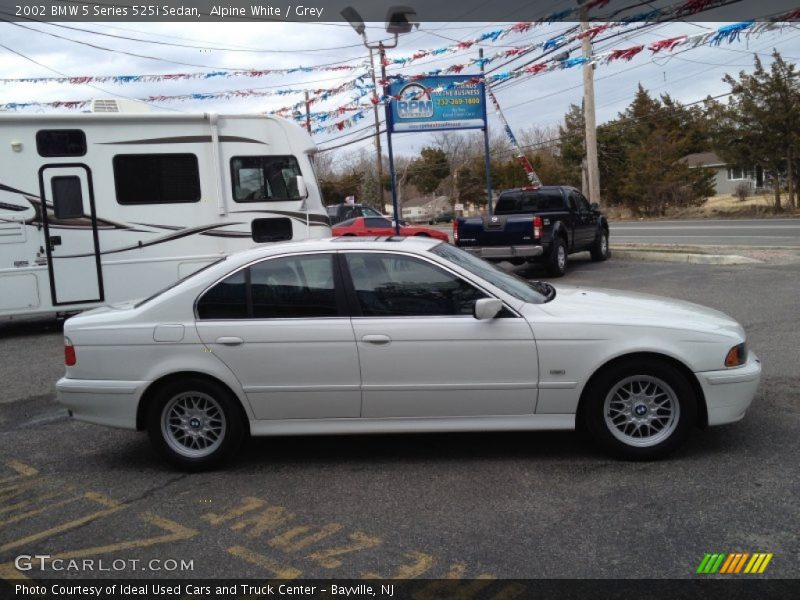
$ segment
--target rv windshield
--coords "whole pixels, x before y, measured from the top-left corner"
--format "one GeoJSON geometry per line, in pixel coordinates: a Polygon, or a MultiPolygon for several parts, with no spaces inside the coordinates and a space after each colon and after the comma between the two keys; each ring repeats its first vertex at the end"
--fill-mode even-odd
{"type": "Polygon", "coordinates": [[[216,260],[215,260],[193,272],[179,279],[173,283],[161,289],[155,293],[135,303],[133,308],[137,308],[147,303],[168,291],[174,288],[185,281],[195,276],[213,266],[227,259],[227,257],[222,257],[216,260]]]}
{"type": "Polygon", "coordinates": [[[233,197],[236,202],[253,202],[299,200],[297,178],[301,173],[297,159],[293,156],[245,156],[231,158],[231,171],[233,187],[233,197]]]}

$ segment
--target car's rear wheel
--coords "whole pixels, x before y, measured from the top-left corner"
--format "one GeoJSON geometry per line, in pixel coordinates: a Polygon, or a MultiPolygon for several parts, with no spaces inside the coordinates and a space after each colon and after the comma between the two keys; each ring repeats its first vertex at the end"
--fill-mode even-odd
{"type": "Polygon", "coordinates": [[[228,389],[218,383],[200,378],[187,378],[172,382],[158,390],[148,412],[147,427],[151,442],[155,448],[168,462],[182,469],[197,471],[215,467],[232,457],[239,448],[244,437],[244,416],[237,400],[228,389]]]}
{"type": "Polygon", "coordinates": [[[651,359],[637,359],[610,367],[589,383],[590,387],[581,414],[585,428],[597,443],[614,456],[631,460],[649,460],[661,458],[673,451],[687,438],[696,419],[697,399],[693,388],[682,372],[671,364],[651,359]]]}
{"type": "Polygon", "coordinates": [[[549,274],[553,277],[560,277],[565,274],[568,261],[568,254],[566,244],[562,238],[558,237],[554,241],[545,266],[549,274]]]}
{"type": "Polygon", "coordinates": [[[598,237],[590,250],[591,258],[594,261],[604,261],[610,256],[609,245],[609,235],[607,230],[601,229],[598,237]]]}

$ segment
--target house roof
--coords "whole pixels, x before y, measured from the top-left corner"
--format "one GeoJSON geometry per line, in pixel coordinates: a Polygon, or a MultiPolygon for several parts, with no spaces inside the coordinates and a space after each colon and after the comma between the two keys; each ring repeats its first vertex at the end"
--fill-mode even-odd
{"type": "Polygon", "coordinates": [[[681,158],[680,161],[685,163],[688,167],[693,168],[704,166],[707,167],[712,167],[725,166],[728,164],[712,152],[703,152],[701,153],[695,153],[689,154],[681,158]]]}

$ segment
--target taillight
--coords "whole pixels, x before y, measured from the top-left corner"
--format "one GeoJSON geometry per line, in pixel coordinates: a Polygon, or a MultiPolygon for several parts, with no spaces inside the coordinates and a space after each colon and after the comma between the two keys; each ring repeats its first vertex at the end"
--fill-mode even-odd
{"type": "Polygon", "coordinates": [[[533,239],[540,239],[542,234],[542,226],[543,228],[542,218],[539,216],[534,216],[533,221],[533,239]]]}
{"type": "Polygon", "coordinates": [[[64,357],[66,366],[74,366],[77,361],[76,356],[75,349],[72,343],[66,336],[64,339],[64,357]]]}
{"type": "Polygon", "coordinates": [[[454,219],[453,222],[453,238],[454,242],[458,242],[458,231],[459,223],[458,219],[454,219]]]}

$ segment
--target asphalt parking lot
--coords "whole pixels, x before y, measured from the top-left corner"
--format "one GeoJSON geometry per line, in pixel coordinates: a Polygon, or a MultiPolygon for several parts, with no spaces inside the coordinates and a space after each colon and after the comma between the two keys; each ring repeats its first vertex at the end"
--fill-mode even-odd
{"type": "MultiPolygon", "coordinates": [[[[0,577],[14,575],[14,558],[22,554],[132,561],[122,571],[67,573],[29,571],[28,577],[65,576],[79,577],[139,576],[140,565],[152,559],[193,561],[193,571],[148,571],[148,577],[398,577],[581,578],[692,577],[705,552],[774,552],[774,557],[763,577],[800,577],[800,478],[800,390],[798,304],[799,264],[725,266],[609,261],[598,265],[578,256],[560,284],[609,287],[673,296],[718,308],[738,319],[748,331],[748,344],[763,360],[764,379],[754,404],[743,422],[699,432],[671,459],[654,463],[628,463],[607,459],[573,433],[531,433],[305,437],[250,440],[239,460],[225,471],[191,475],[171,470],[155,456],[145,435],[72,422],[54,401],[53,383],[62,373],[62,336],[54,320],[0,322],[0,577]]],[[[523,273],[531,278],[544,277],[544,272],[534,268],[523,273]]]]}

